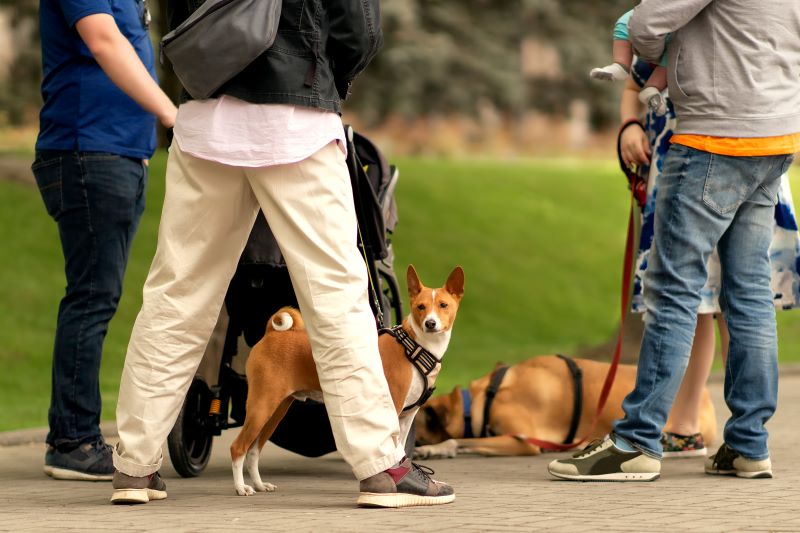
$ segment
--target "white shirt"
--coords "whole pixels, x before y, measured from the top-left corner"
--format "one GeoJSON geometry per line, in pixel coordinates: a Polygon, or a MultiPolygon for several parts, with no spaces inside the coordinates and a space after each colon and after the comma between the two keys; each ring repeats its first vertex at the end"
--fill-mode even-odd
{"type": "Polygon", "coordinates": [[[249,167],[260,167],[294,163],[307,158],[333,141],[337,141],[342,151],[346,152],[345,136],[341,119],[337,113],[308,107],[280,104],[252,104],[230,96],[224,95],[219,98],[189,101],[179,106],[174,129],[174,138],[181,150],[199,158],[232,166],[249,167]]]}

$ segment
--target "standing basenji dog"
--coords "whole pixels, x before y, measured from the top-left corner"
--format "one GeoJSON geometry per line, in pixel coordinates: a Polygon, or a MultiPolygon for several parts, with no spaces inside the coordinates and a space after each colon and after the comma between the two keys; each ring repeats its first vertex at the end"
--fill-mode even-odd
{"type": "MultiPolygon", "coordinates": [[[[295,309],[286,307],[276,312],[268,322],[265,335],[252,349],[246,365],[248,388],[245,423],[231,446],[232,468],[236,493],[245,497],[257,491],[275,491],[275,485],[262,482],[258,467],[260,452],[294,400],[311,398],[322,401],[322,395],[309,341],[300,313],[295,309]],[[253,487],[244,483],[243,470],[245,461],[253,487]]],[[[411,311],[401,325],[382,332],[377,342],[385,374],[400,423],[400,442],[405,442],[417,411],[429,396],[441,367],[441,362],[450,340],[453,325],[464,290],[464,273],[460,266],[452,270],[443,288],[431,289],[422,284],[414,268],[411,264],[407,271],[407,284],[411,311]]]]}

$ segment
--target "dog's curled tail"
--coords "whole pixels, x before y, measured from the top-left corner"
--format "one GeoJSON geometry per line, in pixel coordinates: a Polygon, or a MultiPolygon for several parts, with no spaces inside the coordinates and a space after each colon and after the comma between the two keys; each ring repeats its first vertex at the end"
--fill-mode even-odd
{"type": "Polygon", "coordinates": [[[266,332],[276,331],[278,332],[291,330],[295,331],[304,330],[304,323],[299,311],[297,309],[290,307],[283,307],[276,312],[270,319],[268,322],[266,332]]]}

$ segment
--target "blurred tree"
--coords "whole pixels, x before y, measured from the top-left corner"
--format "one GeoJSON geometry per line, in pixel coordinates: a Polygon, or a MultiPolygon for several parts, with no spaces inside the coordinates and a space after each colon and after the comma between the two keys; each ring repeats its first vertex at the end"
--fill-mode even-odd
{"type": "Polygon", "coordinates": [[[384,48],[358,81],[350,108],[357,110],[362,118],[371,122],[378,122],[392,112],[411,117],[421,115],[477,112],[479,103],[489,100],[500,110],[521,110],[525,102],[525,91],[519,69],[519,46],[523,29],[516,16],[521,8],[519,0],[384,0],[381,7],[385,40],[384,48]]]}
{"type": "Polygon", "coordinates": [[[41,66],[39,36],[37,29],[38,7],[38,0],[0,0],[0,8],[8,13],[16,47],[16,54],[9,67],[6,78],[0,81],[0,125],[4,121],[12,125],[21,125],[36,116],[36,111],[41,104],[39,85],[41,77],[41,66]]]}
{"type": "Polygon", "coordinates": [[[532,79],[528,81],[528,106],[565,115],[571,100],[582,99],[589,101],[593,125],[601,127],[617,123],[619,94],[621,84],[607,83],[590,80],[588,74],[592,67],[609,64],[612,60],[612,31],[615,21],[626,11],[633,8],[638,2],[631,0],[571,0],[567,2],[556,0],[522,0],[522,15],[520,19],[525,27],[526,34],[550,43],[558,50],[563,76],[557,79],[532,79]]]}
{"type": "Polygon", "coordinates": [[[619,16],[635,4],[630,0],[569,0],[384,0],[381,5],[386,45],[356,85],[351,106],[368,122],[378,122],[391,113],[413,116],[456,112],[476,113],[482,102],[490,101],[499,111],[514,114],[528,108],[558,115],[567,114],[571,102],[577,99],[589,101],[593,125],[604,126],[616,121],[619,85],[588,80],[590,67],[608,64],[611,60],[611,35],[613,24],[619,16]],[[520,52],[528,38],[554,48],[558,65],[557,72],[543,72],[538,75],[525,75],[520,52]]]}

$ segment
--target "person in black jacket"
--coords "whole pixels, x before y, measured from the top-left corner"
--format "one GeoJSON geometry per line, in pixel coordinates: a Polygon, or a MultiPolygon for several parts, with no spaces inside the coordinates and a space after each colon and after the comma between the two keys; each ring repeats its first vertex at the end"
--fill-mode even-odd
{"type": "MultiPolygon", "coordinates": [[[[275,44],[217,92],[212,99],[185,102],[179,108],[167,169],[167,183],[158,246],[145,287],[143,305],[133,329],[122,378],[117,414],[120,441],[114,453],[114,503],[139,503],[167,497],[157,472],[161,464],[161,446],[172,427],[216,321],[227,288],[260,206],[283,253],[303,313],[337,447],[360,481],[362,493],[380,494],[383,506],[432,505],[454,500],[452,487],[435,481],[405,457],[396,416],[378,352],[374,319],[368,303],[366,266],[357,249],[354,205],[345,156],[344,132],[339,114],[352,82],[382,46],[378,0],[284,0],[275,44]]],[[[181,5],[172,5],[172,16],[178,18],[181,5]]],[[[256,490],[267,490],[256,482],[256,490]]]]}

